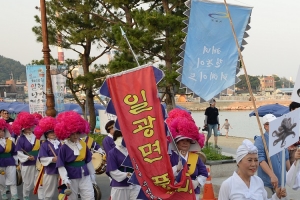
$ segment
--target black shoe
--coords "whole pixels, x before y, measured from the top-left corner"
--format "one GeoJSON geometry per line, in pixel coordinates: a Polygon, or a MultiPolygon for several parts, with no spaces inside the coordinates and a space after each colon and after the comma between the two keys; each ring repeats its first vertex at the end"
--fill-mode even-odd
{"type": "Polygon", "coordinates": [[[6,194],[10,194],[10,191],[8,190],[7,189],[6,194]]]}
{"type": "Polygon", "coordinates": [[[217,145],[215,145],[216,150],[217,149],[222,149],[217,145]]]}
{"type": "Polygon", "coordinates": [[[81,198],[80,194],[78,194],[78,198],[81,198]]]}

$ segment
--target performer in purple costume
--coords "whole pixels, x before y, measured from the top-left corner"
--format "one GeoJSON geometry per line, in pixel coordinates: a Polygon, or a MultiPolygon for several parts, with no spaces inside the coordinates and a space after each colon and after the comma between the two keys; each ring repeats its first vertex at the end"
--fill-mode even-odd
{"type": "Polygon", "coordinates": [[[11,195],[11,199],[13,200],[17,200],[18,198],[17,188],[16,183],[16,166],[18,163],[17,154],[15,150],[15,146],[14,142],[10,139],[8,138],[11,138],[10,132],[12,132],[10,128],[10,126],[4,119],[0,119],[0,169],[4,174],[0,176],[0,184],[1,196],[3,200],[8,198],[6,194],[6,189],[5,185],[10,186],[11,195]]]}
{"type": "Polygon", "coordinates": [[[175,109],[169,112],[169,116],[174,117],[166,120],[172,135],[175,141],[176,145],[172,143],[173,146],[171,146],[173,150],[170,159],[173,169],[174,175],[176,176],[182,168],[182,163],[181,159],[183,159],[187,162],[188,168],[188,172],[191,177],[194,188],[196,199],[198,200],[200,196],[200,187],[204,186],[208,174],[205,166],[198,155],[198,154],[192,152],[198,152],[201,150],[200,143],[203,147],[205,138],[204,138],[203,134],[200,134],[196,125],[190,114],[181,110],[175,109]]]}
{"type": "Polygon", "coordinates": [[[80,134],[82,133],[86,134],[89,133],[89,125],[80,115],[72,111],[62,113],[57,116],[57,123],[54,130],[58,138],[62,140],[65,140],[64,143],[59,150],[56,166],[63,182],[65,184],[72,190],[72,194],[67,198],[72,200],[77,199],[77,195],[80,190],[81,199],[88,200],[94,200],[94,192],[92,183],[96,184],[95,179],[95,171],[91,162],[91,153],[88,148],[85,142],[80,139],[80,134]]]}
{"type": "Polygon", "coordinates": [[[44,173],[42,181],[42,183],[44,191],[44,200],[50,200],[53,198],[58,186],[58,171],[56,167],[57,156],[61,145],[59,141],[56,138],[56,134],[55,136],[54,130],[56,123],[56,119],[52,117],[45,117],[39,121],[39,125],[35,128],[35,134],[38,139],[43,140],[44,140],[39,151],[38,159],[39,159],[41,163],[44,167],[44,173]]]}
{"type": "MultiPolygon", "coordinates": [[[[16,149],[18,158],[21,163],[21,172],[23,183],[23,200],[29,200],[29,195],[34,186],[34,181],[38,174],[38,172],[36,169],[36,161],[39,149],[40,149],[40,142],[33,133],[34,128],[37,124],[37,121],[34,116],[30,114],[25,112],[18,113],[18,115],[12,126],[12,128],[15,134],[20,135],[16,142],[16,149]]],[[[42,194],[42,188],[39,188],[39,194],[42,194]]]]}
{"type": "Polygon", "coordinates": [[[109,151],[115,147],[116,146],[113,139],[114,130],[114,126],[115,122],[116,121],[112,120],[108,122],[107,123],[105,126],[106,131],[108,134],[103,140],[102,144],[105,152],[107,156],[109,152],[109,151]]]}
{"type": "Polygon", "coordinates": [[[108,160],[106,170],[107,175],[111,177],[112,179],[111,184],[110,184],[112,188],[111,191],[111,200],[136,200],[140,190],[140,186],[138,185],[133,185],[127,182],[131,175],[133,171],[133,169],[126,167],[122,166],[122,164],[124,160],[128,154],[127,148],[122,145],[122,141],[123,139],[122,134],[120,131],[116,130],[113,135],[113,138],[116,144],[116,147],[111,150],[108,154],[108,160]]]}

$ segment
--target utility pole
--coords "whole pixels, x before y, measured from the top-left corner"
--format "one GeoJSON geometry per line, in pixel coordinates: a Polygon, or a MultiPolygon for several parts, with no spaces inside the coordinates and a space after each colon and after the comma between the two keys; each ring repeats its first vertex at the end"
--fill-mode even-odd
{"type": "Polygon", "coordinates": [[[47,20],[46,13],[46,9],[45,0],[40,0],[41,19],[42,33],[42,37],[43,47],[42,51],[44,56],[44,63],[46,66],[46,107],[47,107],[46,111],[46,115],[49,116],[55,117],[56,115],[55,104],[54,100],[54,96],[53,92],[52,85],[50,70],[50,52],[48,40],[47,20]]]}

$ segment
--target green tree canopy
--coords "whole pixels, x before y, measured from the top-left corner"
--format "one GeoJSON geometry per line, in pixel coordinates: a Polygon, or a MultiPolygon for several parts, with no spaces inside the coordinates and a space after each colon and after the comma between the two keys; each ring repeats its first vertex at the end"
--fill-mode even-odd
{"type": "Polygon", "coordinates": [[[4,83],[5,81],[10,79],[10,74],[12,73],[13,75],[13,77],[16,81],[16,79],[24,81],[26,80],[26,69],[24,65],[23,65],[19,62],[14,60],[0,55],[0,82],[4,83]]]}
{"type": "MultiPolygon", "coordinates": [[[[258,77],[259,76],[254,76],[248,75],[250,83],[252,89],[255,90],[260,86],[260,81],[258,77]]],[[[247,83],[246,80],[244,73],[243,75],[240,75],[239,78],[241,81],[236,84],[236,87],[240,89],[248,89],[247,83]]]]}

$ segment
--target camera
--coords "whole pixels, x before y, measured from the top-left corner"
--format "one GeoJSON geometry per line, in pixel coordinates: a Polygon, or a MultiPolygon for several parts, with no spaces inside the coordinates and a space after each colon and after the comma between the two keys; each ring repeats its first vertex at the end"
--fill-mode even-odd
{"type": "Polygon", "coordinates": [[[204,131],[208,131],[208,127],[207,126],[203,126],[205,127],[201,130],[204,131]]]}

